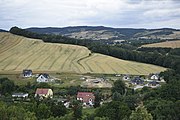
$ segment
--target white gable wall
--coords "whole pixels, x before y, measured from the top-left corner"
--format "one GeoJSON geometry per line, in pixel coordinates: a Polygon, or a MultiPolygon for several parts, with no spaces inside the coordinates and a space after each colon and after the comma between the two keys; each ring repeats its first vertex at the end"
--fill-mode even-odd
{"type": "Polygon", "coordinates": [[[37,78],[37,82],[49,82],[49,79],[44,77],[45,76],[41,75],[37,78]]]}

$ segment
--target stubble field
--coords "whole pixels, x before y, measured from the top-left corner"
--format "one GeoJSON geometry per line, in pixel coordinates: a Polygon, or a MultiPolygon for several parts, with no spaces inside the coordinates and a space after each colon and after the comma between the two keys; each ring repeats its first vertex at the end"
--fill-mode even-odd
{"type": "Polygon", "coordinates": [[[5,33],[1,32],[0,35],[0,73],[4,74],[5,73],[21,72],[24,69],[31,69],[35,72],[47,72],[70,73],[81,73],[79,74],[88,73],[113,74],[125,74],[142,75],[146,75],[150,73],[154,73],[166,70],[165,68],[153,65],[123,60],[101,54],[93,53],[85,47],[75,45],[71,45],[51,43],[45,43],[40,40],[27,38],[15,35],[9,33],[5,33]]]}
{"type": "Polygon", "coordinates": [[[155,47],[168,48],[180,48],[180,40],[176,40],[178,41],[171,41],[156,43],[150,44],[142,45],[142,47],[155,47]]]}

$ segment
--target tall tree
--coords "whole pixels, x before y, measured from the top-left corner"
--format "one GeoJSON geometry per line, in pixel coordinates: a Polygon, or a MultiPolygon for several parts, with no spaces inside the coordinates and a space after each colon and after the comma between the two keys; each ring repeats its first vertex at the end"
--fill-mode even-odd
{"type": "Polygon", "coordinates": [[[95,97],[94,106],[95,108],[100,106],[101,99],[101,95],[99,91],[97,90],[95,93],[95,97]]]}
{"type": "Polygon", "coordinates": [[[112,88],[112,93],[117,92],[121,94],[122,95],[124,95],[125,91],[125,87],[126,89],[125,84],[122,80],[118,80],[114,82],[114,86],[112,88]]]}
{"type": "Polygon", "coordinates": [[[73,104],[72,106],[74,107],[72,107],[73,111],[74,118],[75,120],[80,119],[81,119],[82,115],[82,107],[79,101],[73,101],[72,105],[73,104]]]}
{"type": "Polygon", "coordinates": [[[38,107],[36,111],[36,115],[38,119],[46,119],[50,117],[51,112],[49,107],[47,106],[45,105],[47,104],[41,103],[38,105],[38,107]]]}
{"type": "Polygon", "coordinates": [[[129,119],[132,120],[153,120],[153,118],[151,114],[149,113],[148,113],[147,109],[143,106],[138,106],[135,111],[132,112],[129,119]]]}
{"type": "Polygon", "coordinates": [[[123,120],[125,118],[129,117],[129,116],[131,113],[131,111],[127,105],[127,104],[124,103],[119,101],[112,101],[112,102],[105,104],[98,108],[95,113],[96,113],[95,116],[98,117],[106,117],[110,119],[108,120],[123,120]]]}

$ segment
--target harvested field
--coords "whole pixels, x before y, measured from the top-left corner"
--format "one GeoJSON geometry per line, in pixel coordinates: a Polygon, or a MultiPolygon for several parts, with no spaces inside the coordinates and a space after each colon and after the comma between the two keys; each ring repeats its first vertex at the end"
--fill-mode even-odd
{"type": "Polygon", "coordinates": [[[176,40],[178,41],[170,41],[157,43],[151,44],[142,45],[141,47],[155,47],[168,48],[180,48],[180,40],[176,40]]]}
{"type": "Polygon", "coordinates": [[[123,74],[146,75],[150,73],[164,71],[165,68],[153,65],[135,62],[119,59],[112,57],[100,54],[93,53],[85,47],[74,45],[61,44],[51,43],[45,43],[40,40],[27,38],[15,35],[8,33],[0,33],[0,73],[11,73],[16,72],[14,73],[20,72],[24,69],[31,69],[35,72],[55,72],[62,73],[60,72],[71,73],[92,73],[119,74],[123,74]]]}

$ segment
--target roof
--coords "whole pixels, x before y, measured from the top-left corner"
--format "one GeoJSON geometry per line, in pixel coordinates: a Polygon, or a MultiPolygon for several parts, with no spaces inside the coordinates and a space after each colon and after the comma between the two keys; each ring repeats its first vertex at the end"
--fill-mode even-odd
{"type": "Polygon", "coordinates": [[[144,79],[143,81],[140,77],[136,77],[130,81],[133,83],[142,84],[144,83],[144,79]]]}
{"type": "Polygon", "coordinates": [[[77,97],[78,98],[82,98],[84,100],[82,101],[88,103],[90,98],[91,99],[94,101],[95,97],[93,93],[91,92],[78,92],[77,97]]]}
{"type": "Polygon", "coordinates": [[[28,97],[28,93],[14,93],[13,92],[12,97],[28,97]]]}
{"type": "Polygon", "coordinates": [[[23,74],[31,74],[32,72],[32,70],[28,69],[24,69],[23,72],[23,74]]]}
{"type": "Polygon", "coordinates": [[[154,85],[159,84],[160,83],[156,81],[152,81],[148,83],[154,85]]]}
{"type": "Polygon", "coordinates": [[[49,78],[49,74],[45,73],[40,73],[39,76],[41,76],[41,75],[45,77],[45,78],[49,78]]]}
{"type": "Polygon", "coordinates": [[[47,88],[37,88],[36,90],[36,94],[47,94],[49,89],[47,88]]]}
{"type": "Polygon", "coordinates": [[[154,73],[156,74],[153,73],[148,75],[151,76],[149,77],[155,76],[159,77],[159,73],[154,73]]]}

